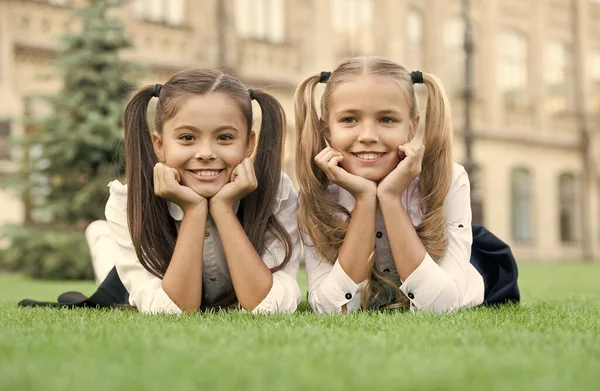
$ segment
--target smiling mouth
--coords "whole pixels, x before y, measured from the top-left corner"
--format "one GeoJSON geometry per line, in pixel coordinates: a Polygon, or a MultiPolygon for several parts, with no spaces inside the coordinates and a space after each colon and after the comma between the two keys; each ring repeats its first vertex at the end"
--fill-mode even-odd
{"type": "Polygon", "coordinates": [[[225,170],[223,169],[204,169],[200,170],[187,170],[197,179],[203,181],[210,181],[214,180],[220,176],[220,174],[225,170]]]}
{"type": "Polygon", "coordinates": [[[359,153],[351,153],[355,156],[361,161],[364,162],[374,162],[378,160],[383,156],[385,155],[385,153],[365,152],[361,152],[359,153]]]}

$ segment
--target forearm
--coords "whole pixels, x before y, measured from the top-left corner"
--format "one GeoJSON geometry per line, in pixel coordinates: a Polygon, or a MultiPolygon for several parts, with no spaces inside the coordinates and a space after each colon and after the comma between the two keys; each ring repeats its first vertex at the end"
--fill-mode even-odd
{"type": "Polygon", "coordinates": [[[211,206],[211,214],[219,233],[227,261],[229,270],[236,295],[241,306],[245,309],[251,311],[263,301],[271,289],[273,282],[272,274],[248,238],[231,207],[224,204],[211,206]]]}
{"type": "Polygon", "coordinates": [[[368,261],[374,247],[375,224],[375,220],[377,204],[375,196],[370,196],[357,199],[355,207],[352,212],[351,218],[345,238],[338,255],[339,262],[346,274],[357,284],[367,279],[368,275],[368,261]]]}
{"type": "Polygon", "coordinates": [[[400,197],[389,197],[383,196],[379,198],[379,205],[383,216],[387,234],[389,239],[391,249],[395,264],[400,277],[403,281],[407,279],[422,262],[426,254],[426,250],[419,238],[409,216],[402,203],[400,197]]]}
{"type": "Polygon", "coordinates": [[[204,238],[203,234],[205,230],[208,211],[205,205],[186,211],[183,218],[172,258],[162,281],[163,290],[180,309],[185,312],[192,312],[200,309],[202,294],[202,274],[204,238]]]}

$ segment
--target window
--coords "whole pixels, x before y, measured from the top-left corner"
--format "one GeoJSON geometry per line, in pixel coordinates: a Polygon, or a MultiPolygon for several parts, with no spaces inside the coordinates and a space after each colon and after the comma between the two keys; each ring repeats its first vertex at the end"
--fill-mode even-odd
{"type": "Polygon", "coordinates": [[[573,89],[574,83],[572,79],[572,55],[568,46],[564,43],[555,41],[547,44],[545,50],[545,75],[544,75],[547,91],[547,97],[546,101],[547,107],[547,111],[552,114],[572,111],[574,106],[574,93],[573,89]]]}
{"type": "Polygon", "coordinates": [[[237,0],[236,7],[236,23],[238,34],[243,38],[263,40],[275,43],[282,43],[285,39],[285,0],[237,0]]]}
{"type": "Polygon", "coordinates": [[[372,0],[330,0],[330,10],[332,18],[331,22],[334,30],[340,40],[344,54],[350,55],[367,54],[373,50],[373,5],[372,0]]]}
{"type": "MultiPolygon", "coordinates": [[[[449,73],[444,83],[452,94],[460,96],[464,93],[466,83],[465,78],[465,65],[466,60],[465,45],[465,23],[463,17],[456,16],[449,19],[445,22],[444,28],[445,60],[449,73]]],[[[472,24],[474,37],[476,32],[476,27],[472,24]]],[[[473,50],[476,51],[476,44],[473,50]]]]}
{"type": "Polygon", "coordinates": [[[591,83],[590,88],[591,95],[590,96],[589,108],[592,113],[600,114],[600,51],[596,51],[591,53],[590,58],[590,62],[589,66],[591,83]]]}
{"type": "Polygon", "coordinates": [[[565,243],[568,243],[577,241],[577,215],[578,195],[577,185],[575,175],[566,172],[559,177],[559,214],[560,240],[565,243]]]}
{"type": "Polygon", "coordinates": [[[513,169],[511,176],[512,202],[512,229],[513,239],[518,242],[529,242],[533,240],[533,234],[532,223],[533,219],[532,206],[531,181],[531,176],[529,170],[522,168],[513,169]]]}
{"type": "Polygon", "coordinates": [[[0,160],[8,160],[11,158],[10,151],[7,144],[8,140],[11,135],[11,124],[9,120],[0,120],[0,160]]]}
{"type": "Polygon", "coordinates": [[[525,36],[517,31],[507,31],[502,32],[498,39],[499,60],[498,67],[498,85],[503,98],[503,102],[506,109],[511,109],[528,105],[527,89],[528,77],[528,44],[525,36]]]}
{"type": "Polygon", "coordinates": [[[423,41],[423,17],[421,12],[415,8],[410,8],[407,15],[407,23],[406,25],[407,29],[406,33],[407,35],[406,58],[405,62],[409,71],[420,70],[423,66],[423,59],[424,55],[423,50],[424,46],[423,41]]]}
{"type": "Polygon", "coordinates": [[[183,25],[185,21],[186,5],[185,0],[134,0],[133,6],[134,8],[134,14],[140,19],[158,23],[163,23],[174,26],[179,26],[183,25]]]}

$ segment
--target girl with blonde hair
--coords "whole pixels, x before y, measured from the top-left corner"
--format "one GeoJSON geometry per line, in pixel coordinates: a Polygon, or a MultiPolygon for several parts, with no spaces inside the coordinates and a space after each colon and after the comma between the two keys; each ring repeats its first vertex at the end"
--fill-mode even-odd
{"type": "Polygon", "coordinates": [[[295,113],[297,136],[296,172],[299,184],[299,225],[305,245],[305,259],[309,283],[309,303],[317,313],[330,313],[360,309],[406,308],[444,312],[486,303],[493,304],[519,300],[516,265],[508,247],[483,228],[471,226],[470,187],[466,169],[453,161],[450,107],[441,82],[433,75],[408,71],[400,65],[381,57],[360,57],[348,60],[331,72],[322,72],[303,81],[295,92],[295,113]],[[422,145],[414,142],[420,118],[414,83],[424,83],[428,93],[422,145]],[[318,114],[314,96],[316,85],[326,83],[318,114]]]}

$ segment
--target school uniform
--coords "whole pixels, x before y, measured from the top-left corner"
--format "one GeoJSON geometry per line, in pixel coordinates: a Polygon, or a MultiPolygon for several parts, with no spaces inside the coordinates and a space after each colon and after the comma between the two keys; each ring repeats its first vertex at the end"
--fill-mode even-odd
{"type": "MultiPolygon", "coordinates": [[[[473,228],[471,224],[470,186],[466,170],[456,162],[453,167],[453,175],[450,189],[445,200],[446,227],[448,246],[444,256],[436,263],[427,252],[418,267],[403,282],[399,277],[392,254],[382,213],[377,207],[375,229],[375,253],[378,270],[394,282],[409,299],[411,310],[447,312],[483,304],[495,304],[511,301],[519,301],[516,264],[508,247],[482,227],[473,228]],[[476,241],[474,246],[474,232],[476,241]]],[[[308,278],[308,299],[311,306],[317,313],[332,313],[360,309],[361,290],[366,281],[355,283],[346,273],[337,259],[333,264],[321,259],[309,241],[305,247],[305,259],[308,278]]],[[[419,207],[419,182],[417,177],[401,197],[401,201],[415,227],[422,222],[422,213],[419,207]]],[[[349,192],[337,185],[331,184],[328,188],[329,195],[350,212],[354,209],[355,199],[349,192]]]]}
{"type": "MultiPolygon", "coordinates": [[[[103,263],[106,270],[106,263],[114,262],[114,268],[100,286],[97,292],[89,298],[70,292],[59,297],[59,304],[74,306],[92,306],[109,307],[121,304],[129,304],[146,313],[162,313],[177,314],[182,312],[162,288],[162,280],[146,270],[139,261],[131,240],[127,222],[127,186],[118,181],[114,181],[109,184],[110,196],[106,206],[106,224],[96,226],[102,237],[102,230],[110,234],[110,239],[96,240],[90,241],[91,253],[95,263],[103,263]]],[[[301,299],[301,293],[296,279],[300,261],[301,243],[297,227],[297,194],[288,176],[282,172],[282,178],[274,210],[274,214],[290,236],[292,245],[291,259],[285,267],[273,274],[273,285],[266,297],[252,312],[257,313],[294,312],[301,299]]],[[[229,302],[234,292],[233,286],[224,251],[215,223],[210,217],[207,219],[205,232],[201,233],[204,242],[202,281],[203,285],[202,308],[217,306],[221,303],[229,302]]],[[[265,234],[265,250],[261,257],[266,266],[270,268],[277,266],[283,261],[285,254],[284,246],[270,231],[265,234]]],[[[176,224],[178,231],[183,217],[183,211],[175,203],[169,203],[169,212],[176,224]]],[[[240,207],[239,201],[234,208],[236,214],[240,207]]],[[[21,305],[33,304],[22,301],[21,305]]]]}

